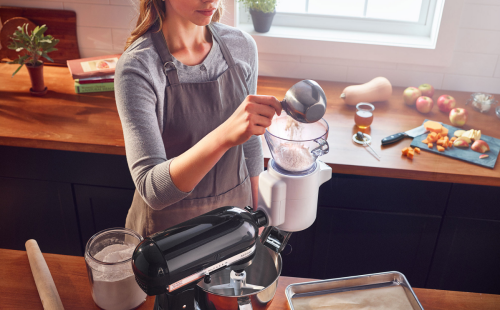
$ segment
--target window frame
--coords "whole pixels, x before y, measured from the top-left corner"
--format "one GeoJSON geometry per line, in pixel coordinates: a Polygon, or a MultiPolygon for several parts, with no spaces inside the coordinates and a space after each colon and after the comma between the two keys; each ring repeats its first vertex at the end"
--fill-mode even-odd
{"type": "Polygon", "coordinates": [[[252,23],[246,17],[243,21],[240,17],[240,5],[234,0],[233,5],[233,25],[251,35],[255,40],[261,53],[315,57],[324,57],[357,60],[412,64],[442,67],[450,65],[457,37],[459,25],[465,0],[454,0],[450,1],[438,0],[437,7],[441,3],[442,14],[433,14],[431,33],[425,36],[405,35],[377,33],[332,30],[324,29],[279,26],[273,25],[268,33],[258,33],[254,31],[252,23]]]}

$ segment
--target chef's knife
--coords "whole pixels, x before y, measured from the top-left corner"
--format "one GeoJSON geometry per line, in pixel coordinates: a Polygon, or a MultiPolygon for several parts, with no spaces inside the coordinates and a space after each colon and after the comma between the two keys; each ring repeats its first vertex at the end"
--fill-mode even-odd
{"type": "Polygon", "coordinates": [[[427,132],[427,131],[423,125],[405,132],[398,133],[387,137],[383,139],[382,138],[381,144],[384,145],[390,144],[398,141],[404,138],[405,137],[409,137],[413,138],[417,136],[421,135],[427,132]]]}

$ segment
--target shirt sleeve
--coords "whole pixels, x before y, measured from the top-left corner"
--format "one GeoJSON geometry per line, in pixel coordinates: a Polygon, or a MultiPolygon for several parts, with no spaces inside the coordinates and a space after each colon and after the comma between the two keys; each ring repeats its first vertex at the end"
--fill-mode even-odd
{"type": "MultiPolygon", "coordinates": [[[[258,176],[264,169],[264,160],[261,140],[260,136],[252,136],[248,141],[243,144],[243,149],[245,157],[247,168],[249,172],[250,177],[258,176]]],[[[258,69],[258,52],[256,44],[253,38],[249,35],[246,36],[249,47],[249,63],[252,69],[251,74],[247,77],[246,81],[249,89],[249,94],[254,95],[257,91],[258,69]]]]}
{"type": "Polygon", "coordinates": [[[172,181],[169,167],[172,159],[167,159],[161,134],[156,114],[157,97],[153,87],[154,82],[147,68],[139,59],[124,53],[120,58],[115,71],[115,95],[118,112],[122,125],[124,137],[127,161],[134,182],[138,191],[146,203],[152,208],[156,210],[162,209],[185,198],[190,193],[179,190],[172,181]]]}

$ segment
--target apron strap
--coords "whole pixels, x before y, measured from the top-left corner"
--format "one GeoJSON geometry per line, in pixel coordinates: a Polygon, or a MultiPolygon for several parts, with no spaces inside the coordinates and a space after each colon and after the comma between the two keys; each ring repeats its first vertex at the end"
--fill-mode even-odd
{"type": "MultiPolygon", "coordinates": [[[[173,61],[173,58],[170,52],[166,43],[166,40],[161,29],[158,32],[152,31],[152,40],[155,47],[158,52],[164,67],[164,72],[168,79],[170,85],[174,85],[179,84],[179,80],[177,70],[173,61]]],[[[153,27],[159,27],[159,23],[157,21],[153,27]]]]}
{"type": "Polygon", "coordinates": [[[219,35],[215,30],[212,23],[211,22],[208,26],[208,27],[212,34],[214,36],[220,47],[223,55],[228,65],[228,67],[233,67],[235,64],[230,52],[226,45],[219,35]]]}

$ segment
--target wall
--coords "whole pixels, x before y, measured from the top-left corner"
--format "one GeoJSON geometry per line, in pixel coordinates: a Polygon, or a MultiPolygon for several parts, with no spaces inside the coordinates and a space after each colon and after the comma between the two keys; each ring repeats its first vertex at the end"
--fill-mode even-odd
{"type": "MultiPolygon", "coordinates": [[[[416,66],[403,63],[390,63],[371,61],[356,61],[334,58],[326,58],[272,54],[259,54],[259,75],[278,76],[359,83],[363,83],[376,76],[385,76],[396,86],[407,86],[430,82],[435,88],[466,91],[480,91],[500,94],[500,18],[500,0],[466,0],[451,67],[416,66]]],[[[122,52],[125,41],[133,26],[137,15],[136,0],[67,0],[63,1],[9,0],[0,0],[0,5],[22,6],[72,10],[77,12],[77,26],[79,45],[82,57],[88,57],[122,52]]],[[[234,5],[231,0],[226,0],[228,14],[224,16],[223,22],[234,26],[234,5]]],[[[387,47],[388,53],[392,47],[387,47]]]]}

